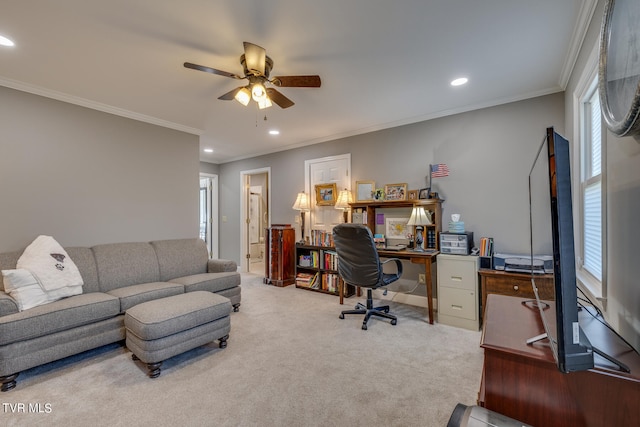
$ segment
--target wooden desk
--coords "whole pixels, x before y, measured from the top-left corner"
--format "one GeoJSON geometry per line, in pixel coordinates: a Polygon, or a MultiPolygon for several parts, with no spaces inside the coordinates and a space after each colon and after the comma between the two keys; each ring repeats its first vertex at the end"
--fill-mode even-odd
{"type": "Polygon", "coordinates": [[[487,296],[487,304],[481,345],[484,349],[485,357],[478,403],[486,408],[535,426],[580,426],[597,427],[626,426],[637,425],[640,414],[640,357],[603,325],[583,310],[579,315],[582,328],[592,344],[627,365],[631,370],[630,374],[619,372],[599,356],[595,357],[597,367],[591,370],[564,374],[557,369],[551,350],[543,341],[529,346],[525,340],[544,331],[538,311],[520,304],[526,299],[493,294],[487,296]]]}
{"type": "MultiPolygon", "coordinates": [[[[411,250],[393,251],[378,249],[379,256],[385,258],[391,258],[408,259],[412,263],[425,265],[425,283],[427,292],[428,304],[428,311],[429,323],[433,325],[433,295],[432,272],[432,264],[436,265],[437,256],[439,252],[435,250],[426,250],[423,252],[416,252],[411,250]]],[[[344,286],[340,286],[340,303],[343,303],[344,286]]]]}

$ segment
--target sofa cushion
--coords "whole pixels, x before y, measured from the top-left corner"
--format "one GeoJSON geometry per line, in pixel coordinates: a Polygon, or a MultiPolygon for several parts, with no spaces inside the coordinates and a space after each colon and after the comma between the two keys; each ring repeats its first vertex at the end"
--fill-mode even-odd
{"type": "MultiPolygon", "coordinates": [[[[21,255],[23,251],[16,251],[14,252],[10,252],[0,253],[0,270],[6,270],[15,269],[17,262],[21,255]]],[[[1,280],[0,285],[1,290],[6,291],[1,280]]]]}
{"type": "Polygon", "coordinates": [[[100,292],[97,269],[93,252],[89,247],[65,247],[66,252],[76,265],[82,277],[84,283],[83,288],[84,293],[95,292],[100,292]]]}
{"type": "Polygon", "coordinates": [[[182,239],[155,241],[150,243],[155,249],[160,269],[160,281],[166,281],[179,277],[207,272],[207,261],[209,257],[204,240],[193,238],[195,239],[182,239]]]}
{"type": "Polygon", "coordinates": [[[129,286],[112,290],[107,293],[120,299],[120,312],[124,313],[132,307],[141,303],[170,296],[181,294],[185,293],[184,286],[175,283],[159,282],[147,283],[129,286]]]}
{"type": "Polygon", "coordinates": [[[67,297],[81,294],[83,290],[81,285],[69,286],[51,290],[43,290],[42,286],[30,271],[25,269],[15,269],[11,270],[2,270],[2,274],[4,286],[8,294],[18,303],[19,311],[27,310],[34,307],[52,302],[67,297]]]}
{"type": "Polygon", "coordinates": [[[6,293],[4,291],[0,291],[0,316],[4,316],[9,314],[18,313],[19,309],[18,303],[6,293]]]}
{"type": "Polygon", "coordinates": [[[155,251],[149,243],[138,242],[99,245],[92,247],[96,263],[100,287],[101,291],[106,292],[126,286],[159,281],[159,267],[155,251]]]}
{"type": "Polygon", "coordinates": [[[74,296],[17,313],[0,317],[0,345],[4,345],[19,341],[26,340],[73,328],[79,326],[92,323],[118,315],[120,311],[120,302],[118,298],[107,294],[96,292],[74,296]]]}
{"type": "Polygon", "coordinates": [[[185,292],[202,291],[217,292],[239,286],[242,278],[238,272],[224,272],[222,273],[204,273],[181,277],[170,280],[171,283],[177,283],[184,286],[185,292]]]}

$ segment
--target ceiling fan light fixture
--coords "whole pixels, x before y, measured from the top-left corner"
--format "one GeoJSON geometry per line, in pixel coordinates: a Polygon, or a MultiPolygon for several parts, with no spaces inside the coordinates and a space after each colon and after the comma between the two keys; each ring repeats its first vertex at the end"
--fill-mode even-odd
{"type": "Polygon", "coordinates": [[[261,103],[259,102],[265,98],[266,98],[266,90],[264,86],[260,83],[254,83],[252,87],[252,97],[256,102],[261,103]]]}
{"type": "Polygon", "coordinates": [[[268,96],[265,96],[264,98],[258,101],[257,101],[259,109],[263,109],[268,108],[272,106],[272,103],[268,96]]]}
{"type": "Polygon", "coordinates": [[[238,91],[234,97],[238,102],[245,106],[247,106],[252,96],[249,90],[245,87],[243,87],[238,91]]]}

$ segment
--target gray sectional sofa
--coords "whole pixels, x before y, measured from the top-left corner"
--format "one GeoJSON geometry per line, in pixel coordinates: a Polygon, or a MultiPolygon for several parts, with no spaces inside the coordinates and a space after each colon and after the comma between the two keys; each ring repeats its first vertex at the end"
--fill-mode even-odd
{"type": "MultiPolygon", "coordinates": [[[[106,244],[89,247],[70,247],[64,249],[78,268],[83,279],[83,293],[22,311],[18,310],[18,304],[5,292],[0,279],[0,376],[1,390],[6,391],[15,387],[18,372],[91,349],[125,339],[124,315],[127,309],[144,302],[188,292],[202,290],[213,292],[228,298],[231,302],[234,311],[238,311],[241,299],[240,276],[234,261],[209,259],[205,243],[199,239],[161,240],[159,241],[106,244]]],[[[22,252],[0,253],[0,270],[14,269],[22,252]]]]}

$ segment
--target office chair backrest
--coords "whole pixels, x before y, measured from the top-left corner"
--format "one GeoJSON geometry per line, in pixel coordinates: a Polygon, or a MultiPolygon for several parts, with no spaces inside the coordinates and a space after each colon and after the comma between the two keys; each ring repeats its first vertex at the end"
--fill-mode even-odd
{"type": "Polygon", "coordinates": [[[368,227],[360,224],[343,223],[334,227],[333,232],[334,243],[338,257],[338,270],[339,274],[344,281],[349,284],[358,286],[376,288],[382,284],[382,270],[372,234],[368,227]]]}

